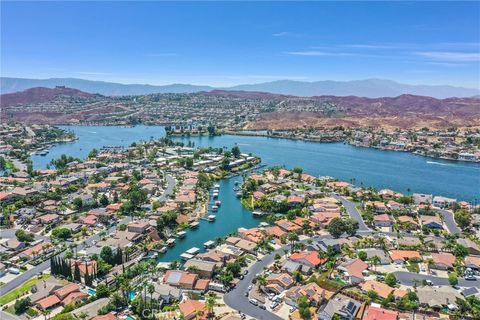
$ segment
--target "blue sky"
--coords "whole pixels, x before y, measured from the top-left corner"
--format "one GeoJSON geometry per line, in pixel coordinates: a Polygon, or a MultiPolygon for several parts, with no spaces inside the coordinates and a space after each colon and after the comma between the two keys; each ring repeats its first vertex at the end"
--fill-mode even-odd
{"type": "Polygon", "coordinates": [[[148,83],[152,84],[187,83],[223,86],[286,79],[311,81],[320,80],[350,80],[372,78],[384,78],[412,84],[447,84],[480,88],[480,2],[301,2],[176,2],[145,2],[141,3],[115,2],[2,2],[1,7],[1,76],[36,78],[69,77],[130,83],[148,83]]]}

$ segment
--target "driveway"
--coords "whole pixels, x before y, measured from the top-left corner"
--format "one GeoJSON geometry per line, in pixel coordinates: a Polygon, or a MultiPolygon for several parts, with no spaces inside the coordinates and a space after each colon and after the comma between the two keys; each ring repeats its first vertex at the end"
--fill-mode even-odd
{"type": "Polygon", "coordinates": [[[359,233],[367,233],[372,232],[372,230],[368,228],[362,218],[361,214],[356,207],[358,204],[354,202],[348,200],[343,197],[338,195],[332,194],[332,197],[341,202],[342,204],[346,209],[351,218],[355,219],[354,220],[358,221],[359,225],[359,229],[356,231],[359,233]]]}
{"type": "Polygon", "coordinates": [[[160,201],[166,201],[171,194],[173,194],[173,190],[176,184],[176,180],[171,175],[167,174],[166,175],[166,186],[165,190],[161,196],[159,197],[160,201]]]}
{"type": "MultiPolygon", "coordinates": [[[[433,285],[440,286],[450,286],[448,279],[434,276],[407,272],[398,271],[394,273],[397,279],[402,285],[413,286],[413,280],[417,280],[421,282],[424,280],[428,280],[432,281],[433,285]]],[[[480,288],[480,281],[478,278],[475,280],[466,280],[462,278],[458,278],[458,286],[463,287],[475,287],[480,288]]]]}

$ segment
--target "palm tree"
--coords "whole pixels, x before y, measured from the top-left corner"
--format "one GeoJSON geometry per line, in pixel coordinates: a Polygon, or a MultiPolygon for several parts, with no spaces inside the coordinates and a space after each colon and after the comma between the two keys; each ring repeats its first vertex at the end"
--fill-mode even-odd
{"type": "Polygon", "coordinates": [[[261,287],[266,286],[267,284],[266,276],[264,275],[259,275],[257,278],[258,288],[261,289],[261,287]]]}
{"type": "Polygon", "coordinates": [[[427,259],[427,263],[428,273],[430,273],[430,270],[431,266],[435,264],[432,258],[428,258],[430,259],[427,259]]]}
{"type": "Polygon", "coordinates": [[[291,253],[293,253],[294,249],[295,242],[299,240],[299,239],[298,235],[294,232],[289,232],[287,236],[288,241],[290,241],[291,249],[291,253]]]}
{"type": "Polygon", "coordinates": [[[216,294],[212,293],[211,293],[207,296],[206,301],[206,307],[208,311],[208,316],[209,318],[213,318],[214,317],[214,313],[213,308],[215,307],[216,303],[216,298],[217,298],[216,294]]]}
{"type": "Polygon", "coordinates": [[[150,295],[150,306],[153,310],[153,293],[155,292],[155,288],[153,284],[149,283],[147,286],[147,290],[150,295]]]}
{"type": "Polygon", "coordinates": [[[375,271],[376,273],[376,266],[380,263],[380,259],[379,257],[375,255],[376,256],[372,257],[371,261],[374,266],[375,271]]]}

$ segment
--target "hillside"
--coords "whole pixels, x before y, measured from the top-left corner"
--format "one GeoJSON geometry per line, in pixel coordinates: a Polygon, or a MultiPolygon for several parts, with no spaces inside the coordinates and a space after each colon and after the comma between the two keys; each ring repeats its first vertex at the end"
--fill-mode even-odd
{"type": "Polygon", "coordinates": [[[48,88],[40,87],[31,88],[24,91],[6,94],[1,94],[0,105],[2,107],[6,107],[20,105],[25,105],[43,103],[54,101],[58,96],[73,97],[88,98],[95,97],[95,94],[88,93],[75,89],[63,87],[48,88]]]}
{"type": "Polygon", "coordinates": [[[306,97],[323,95],[346,96],[354,96],[375,98],[386,97],[394,97],[405,94],[429,96],[441,99],[452,97],[471,97],[480,94],[480,88],[466,88],[450,86],[432,85],[414,85],[404,84],[389,80],[379,79],[371,79],[348,81],[317,81],[313,82],[284,80],[253,84],[245,84],[228,87],[215,87],[203,85],[180,84],[160,85],[138,84],[126,84],[70,78],[30,79],[2,77],[0,81],[1,93],[9,93],[21,91],[34,87],[44,87],[53,88],[57,86],[64,86],[91,93],[97,93],[108,96],[120,96],[139,95],[159,93],[192,93],[204,91],[219,90],[262,92],[306,97]]]}

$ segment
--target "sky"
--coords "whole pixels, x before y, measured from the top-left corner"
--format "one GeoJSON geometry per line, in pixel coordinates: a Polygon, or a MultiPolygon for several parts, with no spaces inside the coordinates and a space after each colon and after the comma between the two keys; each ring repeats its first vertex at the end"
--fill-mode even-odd
{"type": "Polygon", "coordinates": [[[115,82],[161,84],[184,83],[226,86],[286,79],[306,81],[329,80],[355,80],[371,78],[388,79],[411,84],[444,84],[476,88],[480,88],[480,2],[238,2],[70,2],[19,2],[1,1],[1,76],[31,78],[68,77],[115,82]]]}

